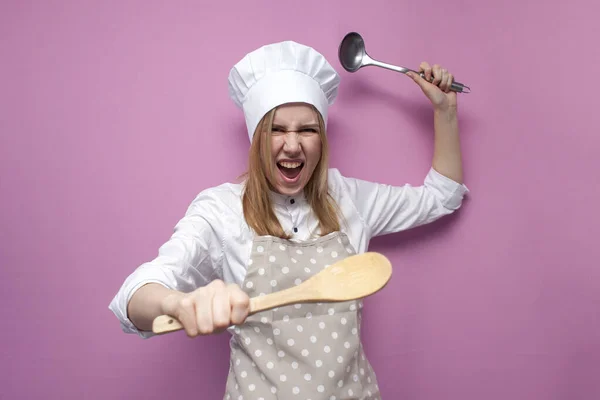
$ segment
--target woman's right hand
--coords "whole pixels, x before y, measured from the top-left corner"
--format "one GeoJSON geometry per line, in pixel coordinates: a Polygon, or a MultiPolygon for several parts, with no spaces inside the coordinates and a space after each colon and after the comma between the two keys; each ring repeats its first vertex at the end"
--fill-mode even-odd
{"type": "Polygon", "coordinates": [[[176,292],[164,298],[161,305],[163,313],[176,318],[182,325],[189,337],[195,337],[199,335],[205,335],[222,332],[230,326],[243,323],[248,316],[250,305],[250,300],[247,294],[236,284],[226,285],[222,280],[216,280],[189,293],[176,292]]]}

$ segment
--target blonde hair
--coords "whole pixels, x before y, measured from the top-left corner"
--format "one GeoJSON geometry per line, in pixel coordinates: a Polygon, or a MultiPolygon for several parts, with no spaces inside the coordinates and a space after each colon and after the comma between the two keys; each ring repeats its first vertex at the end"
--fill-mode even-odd
{"type": "MultiPolygon", "coordinates": [[[[273,189],[269,182],[273,180],[276,167],[271,154],[271,135],[274,116],[277,109],[276,107],[265,115],[258,124],[253,137],[249,153],[249,163],[244,191],[242,200],[244,216],[247,223],[259,236],[268,235],[286,239],[291,238],[291,234],[285,233],[275,214],[269,191],[273,189]]],[[[305,197],[313,212],[318,219],[321,236],[340,230],[340,225],[337,213],[337,204],[328,191],[328,164],[329,156],[328,145],[324,123],[320,113],[312,106],[318,118],[319,128],[319,134],[321,141],[321,157],[304,189],[305,197]]]]}

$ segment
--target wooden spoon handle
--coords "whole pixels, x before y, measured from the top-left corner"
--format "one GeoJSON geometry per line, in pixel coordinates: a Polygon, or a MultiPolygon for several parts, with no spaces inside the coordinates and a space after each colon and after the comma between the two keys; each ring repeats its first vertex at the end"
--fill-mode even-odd
{"type": "Polygon", "coordinates": [[[159,334],[163,334],[176,331],[183,329],[183,327],[179,321],[175,318],[168,315],[160,315],[153,320],[153,324],[152,329],[154,333],[159,334]]]}
{"type": "Polygon", "coordinates": [[[317,299],[319,296],[314,287],[310,285],[310,279],[298,285],[287,289],[250,299],[250,310],[249,315],[274,308],[296,303],[301,303],[317,299]]]}

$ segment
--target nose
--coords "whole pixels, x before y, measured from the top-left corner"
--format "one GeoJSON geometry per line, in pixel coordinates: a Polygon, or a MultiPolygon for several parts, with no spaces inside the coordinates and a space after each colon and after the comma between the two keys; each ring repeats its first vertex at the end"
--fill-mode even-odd
{"type": "Polygon", "coordinates": [[[295,132],[288,132],[285,136],[284,146],[283,149],[287,154],[294,155],[299,154],[301,150],[301,144],[299,139],[299,135],[295,132]]]}

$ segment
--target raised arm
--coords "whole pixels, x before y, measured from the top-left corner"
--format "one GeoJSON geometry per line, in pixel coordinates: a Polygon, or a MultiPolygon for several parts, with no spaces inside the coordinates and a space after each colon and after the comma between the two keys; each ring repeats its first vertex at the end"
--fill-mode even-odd
{"type": "Polygon", "coordinates": [[[441,174],[459,183],[463,183],[463,175],[457,112],[457,93],[449,90],[454,76],[437,64],[432,67],[424,61],[420,66],[420,70],[425,73],[425,80],[417,74],[412,73],[408,74],[420,87],[431,102],[434,110],[434,127],[435,135],[432,167],[441,174]],[[429,82],[433,76],[433,82],[429,82]]]}

